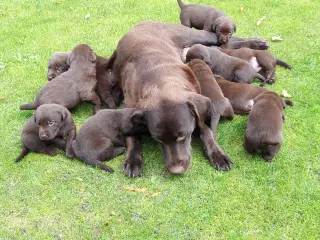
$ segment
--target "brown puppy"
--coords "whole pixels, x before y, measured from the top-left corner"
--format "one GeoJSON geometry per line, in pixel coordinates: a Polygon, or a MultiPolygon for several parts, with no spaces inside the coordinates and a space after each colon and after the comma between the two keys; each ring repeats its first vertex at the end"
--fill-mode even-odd
{"type": "MultiPolygon", "coordinates": [[[[97,78],[96,90],[100,97],[102,101],[106,104],[108,108],[114,109],[120,104],[121,98],[121,90],[117,87],[115,78],[111,71],[105,68],[108,62],[108,59],[101,56],[97,56],[96,63],[96,80],[97,78]]],[[[51,80],[69,69],[69,65],[67,63],[67,59],[70,53],[54,53],[50,58],[48,68],[48,81],[52,81],[51,80]]]]}
{"type": "MultiPolygon", "coordinates": [[[[251,154],[258,150],[261,150],[262,156],[265,160],[271,161],[280,149],[282,142],[282,125],[285,118],[284,117],[283,109],[285,108],[285,102],[281,99],[279,95],[273,92],[269,91],[268,92],[264,92],[257,96],[254,100],[254,105],[248,117],[247,127],[245,135],[245,141],[243,145],[246,150],[251,154]]],[[[289,99],[288,102],[292,103],[289,99]]]]}
{"type": "Polygon", "coordinates": [[[221,45],[218,47],[225,49],[238,49],[244,47],[251,48],[249,49],[254,49],[265,50],[269,48],[269,46],[265,40],[258,38],[246,38],[246,39],[233,36],[232,36],[227,43],[221,45]]]}
{"type": "Polygon", "coordinates": [[[218,40],[220,44],[226,44],[229,40],[234,32],[236,32],[236,26],[234,22],[227,16],[225,12],[216,9],[208,6],[197,4],[192,4],[186,5],[180,0],[177,1],[181,10],[180,17],[181,24],[191,28],[193,27],[200,30],[204,30],[216,33],[218,40]]]}
{"type": "Polygon", "coordinates": [[[132,108],[123,108],[125,109],[113,110],[101,110],[95,115],[89,118],[83,125],[79,131],[76,138],[72,143],[72,147],[75,155],[89,165],[94,166],[106,171],[113,172],[112,168],[102,163],[102,161],[109,160],[124,153],[125,150],[124,145],[124,140],[121,138],[120,133],[127,135],[137,134],[147,127],[142,123],[144,122],[134,121],[137,119],[131,117],[136,110],[132,108]]]}
{"type": "Polygon", "coordinates": [[[216,129],[217,125],[221,116],[229,119],[233,119],[234,115],[233,109],[229,101],[223,94],[211,70],[207,64],[203,60],[195,59],[188,63],[188,65],[191,69],[199,82],[201,90],[201,95],[205,96],[211,99],[212,103],[211,122],[211,129],[215,137],[216,129]]]}
{"type": "Polygon", "coordinates": [[[260,87],[248,84],[245,84],[237,83],[226,80],[220,76],[215,75],[216,80],[224,96],[229,99],[234,111],[236,114],[245,115],[249,114],[254,104],[254,103],[253,99],[263,92],[269,92],[269,90],[265,88],[260,87]]]}
{"type": "Polygon", "coordinates": [[[291,69],[290,65],[282,61],[277,59],[270,53],[266,51],[249,49],[250,48],[241,48],[236,50],[228,49],[219,49],[224,53],[234,57],[239,58],[248,62],[256,71],[256,72],[260,72],[264,76],[266,80],[262,84],[264,85],[267,81],[267,83],[271,84],[275,82],[275,75],[276,65],[282,66],[283,67],[287,69],[291,69]]]}
{"type": "Polygon", "coordinates": [[[62,73],[68,70],[69,68],[69,64],[68,66],[67,61],[69,54],[70,53],[62,52],[56,52],[49,58],[48,67],[48,72],[47,77],[48,81],[50,81],[62,73]]]}
{"type": "Polygon", "coordinates": [[[221,76],[226,79],[234,82],[251,84],[255,77],[263,82],[265,81],[265,78],[259,74],[252,68],[250,64],[243,60],[233,57],[229,56],[226,54],[221,52],[218,48],[214,47],[209,47],[199,44],[194,44],[187,53],[186,58],[187,63],[193,59],[200,59],[207,63],[211,69],[213,73],[221,76]]]}
{"type": "MultiPolygon", "coordinates": [[[[181,56],[183,49],[196,43],[211,45],[217,44],[217,39],[214,33],[200,30],[194,30],[181,25],[146,21],[134,26],[119,42],[116,51],[110,59],[113,63],[112,68],[118,80],[124,95],[124,104],[129,107],[143,110],[143,114],[134,113],[130,118],[143,118],[146,122],[149,131],[152,137],[159,143],[166,167],[169,172],[175,174],[180,174],[186,171],[190,165],[191,153],[191,135],[197,124],[202,132],[205,126],[204,120],[209,116],[212,108],[211,100],[201,95],[199,83],[190,68],[181,62],[181,56]]],[[[124,164],[124,173],[129,176],[141,176],[142,160],[141,145],[137,137],[131,136],[126,138],[128,152],[124,164]]],[[[231,169],[232,164],[228,157],[218,148],[215,139],[211,137],[213,143],[205,147],[210,149],[209,162],[218,169],[225,170],[231,169]]]]}
{"type": "Polygon", "coordinates": [[[74,107],[83,101],[90,101],[95,104],[94,113],[101,109],[101,101],[95,92],[96,82],[96,71],[95,66],[96,56],[90,47],[85,44],[80,44],[74,48],[68,58],[67,63],[70,67],[68,71],[63,73],[49,82],[40,90],[38,95],[33,103],[27,104],[20,106],[20,110],[32,110],[43,104],[54,103],[62,105],[69,109],[74,107]]]}
{"type": "Polygon", "coordinates": [[[74,123],[70,112],[64,107],[60,105],[54,104],[45,104],[38,107],[34,115],[30,118],[24,127],[22,131],[22,151],[18,157],[16,158],[15,162],[19,162],[30,152],[34,152],[43,153],[51,155],[55,155],[59,153],[59,149],[54,146],[56,145],[64,150],[65,150],[67,157],[73,157],[72,142],[76,136],[76,127],[74,123]]]}

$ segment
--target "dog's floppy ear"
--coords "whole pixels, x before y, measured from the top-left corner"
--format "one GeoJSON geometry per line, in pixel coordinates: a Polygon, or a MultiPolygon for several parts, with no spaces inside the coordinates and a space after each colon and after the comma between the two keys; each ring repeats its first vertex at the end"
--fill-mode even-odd
{"type": "Polygon", "coordinates": [[[107,75],[108,81],[112,86],[116,85],[117,81],[114,74],[113,74],[111,69],[107,69],[107,75]]]}
{"type": "Polygon", "coordinates": [[[61,122],[64,122],[68,116],[68,113],[66,109],[61,109],[59,112],[61,116],[61,122]]]}
{"type": "Polygon", "coordinates": [[[199,83],[195,75],[191,69],[187,66],[182,66],[184,67],[181,67],[184,72],[186,73],[188,80],[193,86],[195,88],[196,92],[200,94],[201,92],[200,84],[199,83]]]}
{"type": "Polygon", "coordinates": [[[134,111],[134,113],[130,116],[130,120],[131,122],[134,126],[142,124],[146,124],[146,122],[144,116],[144,111],[142,110],[136,110],[138,111],[134,111]]]}
{"type": "Polygon", "coordinates": [[[212,103],[210,99],[199,94],[193,93],[190,97],[188,102],[187,103],[189,107],[191,112],[196,118],[198,127],[200,128],[204,128],[205,124],[205,120],[210,117],[212,108],[212,103]]]}
{"type": "Polygon", "coordinates": [[[90,51],[89,57],[89,61],[93,63],[95,63],[97,58],[96,54],[94,52],[90,46],[89,49],[89,53],[90,51]]]}

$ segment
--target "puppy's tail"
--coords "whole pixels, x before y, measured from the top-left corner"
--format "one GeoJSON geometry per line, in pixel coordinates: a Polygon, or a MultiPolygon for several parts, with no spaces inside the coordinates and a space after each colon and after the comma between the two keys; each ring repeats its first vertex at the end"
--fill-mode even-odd
{"type": "Polygon", "coordinates": [[[260,143],[265,146],[266,145],[270,145],[275,146],[279,144],[279,141],[278,141],[274,139],[275,140],[265,139],[265,137],[262,137],[260,143]]]}
{"type": "Polygon", "coordinates": [[[292,67],[287,63],[278,59],[276,59],[276,65],[278,65],[287,69],[292,69],[292,67]]]}
{"type": "Polygon", "coordinates": [[[15,163],[17,163],[21,161],[30,151],[28,148],[23,147],[21,152],[19,156],[15,159],[15,163]]]}
{"type": "Polygon", "coordinates": [[[20,110],[33,110],[37,109],[38,106],[36,102],[31,102],[33,103],[25,104],[20,106],[20,110]]]}
{"type": "Polygon", "coordinates": [[[181,0],[177,0],[178,4],[181,10],[185,5],[181,0]]]}
{"type": "Polygon", "coordinates": [[[293,106],[294,104],[292,103],[294,102],[288,99],[282,98],[284,103],[285,103],[285,105],[293,106]]]}

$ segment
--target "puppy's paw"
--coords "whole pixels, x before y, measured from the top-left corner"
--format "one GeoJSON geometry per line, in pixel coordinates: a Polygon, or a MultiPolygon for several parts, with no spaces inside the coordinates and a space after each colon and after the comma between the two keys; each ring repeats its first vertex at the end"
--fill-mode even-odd
{"type": "Polygon", "coordinates": [[[76,157],[73,151],[71,150],[67,150],[66,152],[66,156],[69,158],[73,158],[76,157]]]}
{"type": "Polygon", "coordinates": [[[251,44],[251,48],[254,49],[261,50],[265,50],[269,48],[269,46],[266,40],[257,38],[258,39],[252,40],[251,44]]]}
{"type": "Polygon", "coordinates": [[[230,158],[223,153],[221,152],[215,152],[208,155],[207,156],[211,165],[215,167],[218,170],[227,171],[232,169],[232,161],[229,159],[230,158]]]}
{"type": "Polygon", "coordinates": [[[52,156],[54,156],[60,153],[60,150],[57,148],[48,148],[46,152],[48,154],[52,156]]]}
{"type": "Polygon", "coordinates": [[[123,172],[124,172],[126,176],[134,178],[137,177],[141,177],[142,175],[142,164],[140,159],[140,163],[136,161],[132,161],[130,158],[131,161],[130,161],[127,159],[126,159],[123,165],[123,172]]]}

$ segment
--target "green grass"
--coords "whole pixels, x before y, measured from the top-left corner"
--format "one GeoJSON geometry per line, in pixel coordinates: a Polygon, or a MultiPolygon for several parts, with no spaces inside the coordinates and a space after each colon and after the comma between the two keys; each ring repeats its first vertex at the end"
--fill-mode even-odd
{"type": "MultiPolygon", "coordinates": [[[[55,157],[32,153],[19,164],[13,163],[21,148],[20,132],[32,111],[19,111],[20,105],[31,101],[46,82],[46,70],[48,57],[55,51],[69,51],[78,43],[88,43],[98,55],[110,56],[117,45],[117,41],[133,26],[143,20],[152,20],[179,23],[179,10],[175,0],[152,0],[148,1],[126,0],[91,1],[83,0],[58,1],[22,0],[2,0],[0,4],[0,97],[5,97],[0,102],[0,147],[0,239],[320,239],[320,142],[319,135],[320,101],[319,97],[320,61],[320,20],[319,4],[318,0],[304,0],[218,1],[198,1],[226,11],[237,23],[237,36],[248,37],[262,37],[269,40],[271,53],[294,66],[294,70],[288,71],[278,68],[278,81],[268,89],[278,92],[285,89],[292,95],[295,106],[286,108],[286,119],[283,130],[284,144],[272,163],[265,163],[261,157],[248,155],[242,147],[243,137],[246,126],[246,117],[237,117],[231,122],[222,122],[218,128],[218,142],[234,162],[234,168],[228,172],[219,172],[210,166],[203,154],[201,142],[196,138],[192,144],[192,164],[188,172],[180,176],[167,175],[157,146],[152,139],[147,137],[143,139],[143,152],[144,156],[143,177],[138,179],[129,179],[118,169],[124,159],[124,155],[108,162],[116,171],[113,175],[86,166],[80,161],[67,159],[63,153],[55,157]],[[148,189],[148,194],[124,190],[128,186],[148,189]],[[284,39],[280,42],[271,42],[271,37],[279,35],[284,39]],[[256,21],[263,16],[267,17],[259,27],[256,21]],[[88,12],[91,16],[87,21],[83,18],[88,12]],[[240,6],[244,6],[244,11],[240,12],[240,6]]],[[[91,115],[92,108],[91,104],[82,104],[71,112],[78,127],[91,115]]]]}

